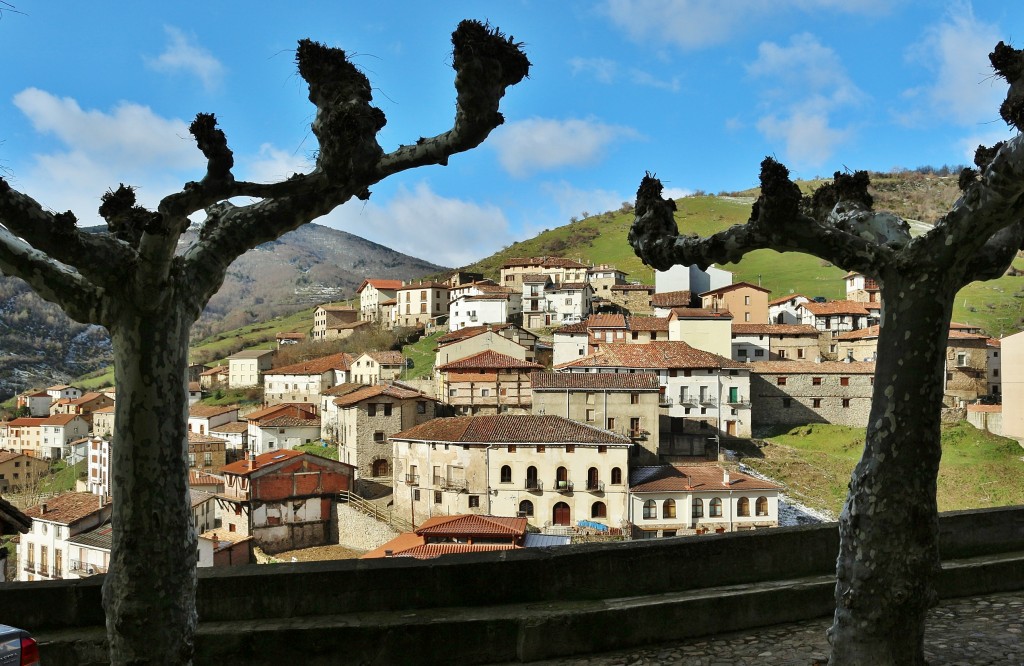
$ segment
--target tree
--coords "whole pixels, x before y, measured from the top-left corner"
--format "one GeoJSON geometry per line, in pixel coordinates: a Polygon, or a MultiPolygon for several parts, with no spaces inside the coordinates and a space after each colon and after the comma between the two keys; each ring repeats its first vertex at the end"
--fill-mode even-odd
{"type": "MultiPolygon", "coordinates": [[[[662,184],[648,173],[640,185],[629,242],[644,262],[662,271],[674,265],[737,261],[747,252],[760,248],[808,253],[878,280],[885,306],[878,346],[872,405],[863,454],[851,477],[848,497],[839,520],[840,550],[837,562],[836,609],[829,635],[832,664],[924,664],[923,643],[925,611],[934,601],[933,578],[939,566],[936,482],[941,451],[940,424],[949,322],[956,292],[969,282],[997,277],[1006,270],[1024,240],[1024,137],[1018,136],[991,149],[979,147],[975,160],[978,170],[966,169],[960,174],[961,197],[928,233],[912,239],[906,222],[889,213],[873,212],[867,173],[835,174],[833,181],[804,198],[783,165],[768,157],[761,163],[761,193],[747,222],[706,238],[680,236],[673,216],[674,201],[661,199],[662,184]]],[[[1024,54],[1000,42],[989,57],[996,73],[1010,83],[1009,95],[999,110],[1004,120],[1019,131],[1024,116],[1024,54]]]]}
{"type": "Polygon", "coordinates": [[[371,105],[371,84],[341,51],[306,39],[299,42],[295,60],[317,111],[311,128],[320,145],[312,172],[269,185],[240,181],[232,175],[233,157],[226,137],[212,114],[198,113],[189,130],[207,161],[205,176],[163,199],[154,212],[137,205],[133,189],[123,185],[103,196],[100,211],[110,233],[81,233],[71,212],[54,214],[0,179],[0,271],[24,279],[42,297],[61,306],[72,319],[104,325],[112,336],[117,394],[112,469],[114,507],[111,564],[102,590],[111,663],[188,663],[192,660],[195,628],[196,538],[191,527],[187,480],[186,418],[188,405],[186,377],[189,329],[224,279],[228,266],[240,255],[326,213],[353,197],[367,199],[370,186],[393,174],[425,164],[447,164],[449,156],[478,146],[504,119],[497,109],[506,89],[527,77],[530,64],[520,45],[484,23],[463,20],[452,35],[457,110],[451,130],[385,154],[375,136],[386,122],[383,112],[371,105]],[[176,242],[189,225],[189,214],[206,211],[198,239],[179,254],[176,242]],[[228,200],[241,197],[254,202],[239,206],[228,200]]]}

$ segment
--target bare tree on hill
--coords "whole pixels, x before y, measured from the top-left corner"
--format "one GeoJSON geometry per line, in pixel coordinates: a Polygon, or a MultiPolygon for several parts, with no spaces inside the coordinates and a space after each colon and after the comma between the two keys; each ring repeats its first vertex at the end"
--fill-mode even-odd
{"type": "MultiPolygon", "coordinates": [[[[878,280],[885,305],[878,350],[872,405],[863,455],[852,475],[847,501],[840,517],[840,551],[837,563],[836,608],[830,635],[832,664],[897,665],[924,664],[923,641],[925,612],[935,599],[933,581],[939,565],[936,481],[941,454],[940,419],[943,396],[945,352],[953,301],[959,289],[972,281],[996,278],[1006,270],[1024,240],[1024,137],[1019,135],[990,149],[979,147],[975,160],[978,169],[965,169],[960,176],[961,197],[928,233],[911,239],[907,223],[892,214],[873,211],[866,172],[840,175],[809,197],[803,197],[783,166],[769,157],[761,164],[761,193],[747,222],[706,238],[680,236],[673,215],[674,201],[661,199],[662,183],[648,174],[640,184],[630,242],[644,262],[662,271],[674,265],[736,262],[749,251],[761,248],[808,253],[878,280]]],[[[1011,84],[1000,110],[1001,118],[1019,131],[1024,121],[1024,53],[1000,42],[989,56],[995,72],[1011,84]]]]}
{"type": "Polygon", "coordinates": [[[530,64],[520,45],[484,23],[464,20],[452,35],[457,110],[452,129],[385,154],[375,136],[386,123],[383,112],[371,105],[370,81],[349,62],[344,51],[301,39],[295,59],[317,113],[311,127],[320,145],[313,172],[268,185],[238,180],[232,175],[233,157],[226,137],[212,114],[198,114],[189,129],[208,162],[203,178],[164,198],[153,212],[137,205],[132,188],[123,185],[103,196],[100,212],[110,230],[108,234],[81,233],[73,212],[54,214],[0,178],[0,271],[23,279],[42,297],[61,306],[75,321],[103,324],[112,335],[117,394],[112,469],[114,505],[111,563],[103,591],[111,663],[191,663],[195,630],[196,543],[187,492],[186,423],[188,397],[185,380],[190,327],[221,284],[232,261],[250,249],[325,214],[353,197],[367,199],[372,185],[393,174],[427,164],[446,164],[451,155],[477,147],[504,119],[497,109],[506,89],[527,77],[530,64]],[[174,254],[178,240],[189,226],[189,215],[201,211],[206,215],[198,239],[181,255],[174,254]],[[235,197],[255,200],[241,207],[228,201],[235,197]]]}

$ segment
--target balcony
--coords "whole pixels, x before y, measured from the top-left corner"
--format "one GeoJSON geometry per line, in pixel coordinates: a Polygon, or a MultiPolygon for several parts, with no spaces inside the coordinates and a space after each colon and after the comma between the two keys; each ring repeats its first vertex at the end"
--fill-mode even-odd
{"type": "Polygon", "coordinates": [[[36,573],[36,563],[32,561],[24,563],[23,570],[28,573],[36,573]]]}
{"type": "Polygon", "coordinates": [[[647,430],[639,429],[631,429],[626,432],[626,436],[632,439],[637,440],[646,440],[650,434],[647,430]]]}
{"type": "Polygon", "coordinates": [[[524,489],[528,491],[532,491],[543,492],[543,482],[537,479],[533,478],[527,478],[524,483],[524,489]]]}
{"type": "Polygon", "coordinates": [[[572,493],[574,485],[572,481],[565,480],[565,481],[560,480],[555,482],[554,491],[565,494],[568,493],[572,493]]]}
{"type": "Polygon", "coordinates": [[[419,485],[419,474],[404,474],[404,481],[406,485],[415,486],[419,485]]]}
{"type": "Polygon", "coordinates": [[[586,487],[587,491],[598,493],[603,493],[605,489],[605,485],[603,481],[595,480],[588,480],[586,487]]]}
{"type": "Polygon", "coordinates": [[[659,407],[671,407],[674,403],[674,399],[670,397],[664,396],[666,395],[661,395],[659,399],[659,407]]]}
{"type": "Polygon", "coordinates": [[[679,399],[679,404],[683,406],[695,406],[698,404],[696,399],[692,396],[688,395],[681,395],[679,399]]]}
{"type": "Polygon", "coordinates": [[[717,405],[717,399],[712,396],[700,396],[700,404],[707,406],[713,406],[717,405]]]}
{"type": "Polygon", "coordinates": [[[750,407],[751,404],[749,400],[741,396],[734,397],[730,396],[726,401],[726,403],[733,406],[744,407],[750,407]]]}
{"type": "Polygon", "coordinates": [[[107,572],[107,567],[97,565],[84,561],[72,559],[70,563],[69,573],[84,576],[98,574],[102,574],[107,572]]]}
{"type": "Polygon", "coordinates": [[[443,490],[458,491],[464,491],[468,489],[468,485],[466,479],[448,479],[444,477],[434,476],[433,481],[434,486],[443,490]]]}

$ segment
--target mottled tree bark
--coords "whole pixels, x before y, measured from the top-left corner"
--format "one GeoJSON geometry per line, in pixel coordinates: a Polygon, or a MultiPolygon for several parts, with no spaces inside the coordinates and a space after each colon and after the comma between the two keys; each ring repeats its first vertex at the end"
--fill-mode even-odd
{"type": "Polygon", "coordinates": [[[44,298],[61,306],[72,319],[105,325],[113,337],[117,399],[112,452],[113,537],[110,568],[103,589],[111,664],[191,663],[195,630],[196,537],[193,531],[187,481],[187,385],[185,381],[190,327],[222,283],[229,265],[242,254],[328,212],[353,197],[368,198],[369,187],[391,174],[428,164],[446,164],[449,156],[478,146],[503,119],[497,108],[507,89],[528,75],[530,64],[519,45],[484,23],[463,21],[452,35],[457,110],[451,130],[385,154],[375,137],[386,121],[382,112],[371,105],[370,81],[349,62],[344,52],[302,39],[295,58],[317,112],[311,128],[320,145],[313,172],[268,185],[234,180],[233,155],[213,115],[199,113],[189,130],[208,162],[205,176],[162,200],[155,212],[136,205],[133,188],[122,186],[103,195],[100,214],[107,222],[109,234],[81,233],[73,213],[53,214],[0,178],[0,272],[23,279],[44,298]],[[189,215],[203,210],[207,214],[197,241],[178,254],[177,241],[189,225],[189,215]],[[239,198],[256,201],[240,207],[228,201],[239,198]]]}
{"type": "MultiPolygon", "coordinates": [[[[940,425],[949,321],[956,292],[970,281],[995,278],[1006,270],[1024,240],[1024,138],[1020,135],[991,149],[979,148],[976,159],[979,171],[965,170],[960,179],[963,195],[929,233],[911,239],[908,225],[891,214],[872,212],[867,173],[836,174],[833,182],[804,199],[783,166],[769,158],[762,163],[761,192],[748,221],[707,238],[680,236],[673,215],[675,203],[661,198],[662,184],[648,174],[637,194],[636,219],[628,237],[639,257],[661,271],[675,265],[736,262],[747,252],[761,248],[809,253],[879,281],[885,309],[878,344],[872,406],[862,458],[851,476],[848,499],[839,520],[840,550],[837,560],[836,611],[830,634],[832,664],[887,665],[924,664],[923,642],[925,611],[934,601],[933,581],[939,566],[936,484],[941,453],[940,425]]],[[[990,57],[997,74],[1012,83],[1001,113],[1011,127],[1024,119],[1024,55],[1000,43],[990,57]]]]}

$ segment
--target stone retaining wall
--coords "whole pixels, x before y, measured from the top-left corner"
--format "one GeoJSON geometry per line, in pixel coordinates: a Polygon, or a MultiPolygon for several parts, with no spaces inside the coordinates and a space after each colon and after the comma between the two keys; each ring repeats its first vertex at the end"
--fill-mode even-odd
{"type": "Polygon", "coordinates": [[[370,550],[375,549],[398,536],[398,532],[389,526],[345,504],[339,504],[337,508],[338,518],[337,522],[338,540],[340,545],[356,550],[370,550]]]}

